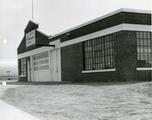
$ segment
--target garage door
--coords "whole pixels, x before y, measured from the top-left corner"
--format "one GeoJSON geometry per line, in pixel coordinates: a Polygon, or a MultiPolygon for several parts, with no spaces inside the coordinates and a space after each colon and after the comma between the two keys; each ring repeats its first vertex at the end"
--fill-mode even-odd
{"type": "Polygon", "coordinates": [[[51,81],[50,73],[49,64],[49,52],[47,51],[40,53],[33,56],[32,58],[33,60],[32,59],[33,63],[33,81],[43,81],[41,82],[51,81]]]}

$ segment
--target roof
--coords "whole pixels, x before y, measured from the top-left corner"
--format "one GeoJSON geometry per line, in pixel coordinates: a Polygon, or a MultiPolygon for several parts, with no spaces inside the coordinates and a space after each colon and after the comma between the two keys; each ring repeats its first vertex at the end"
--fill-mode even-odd
{"type": "Polygon", "coordinates": [[[29,20],[28,24],[26,26],[24,31],[27,31],[32,29],[36,29],[40,26],[38,24],[30,20],[29,20]]]}
{"type": "Polygon", "coordinates": [[[113,15],[121,12],[127,12],[140,13],[151,14],[152,12],[152,11],[148,10],[141,10],[133,9],[121,8],[123,9],[119,9],[115,11],[110,13],[103,16],[90,21],[85,23],[72,28],[59,33],[49,37],[49,39],[53,38],[58,36],[69,32],[73,30],[75,30],[79,28],[90,24],[98,21],[113,15]]]}

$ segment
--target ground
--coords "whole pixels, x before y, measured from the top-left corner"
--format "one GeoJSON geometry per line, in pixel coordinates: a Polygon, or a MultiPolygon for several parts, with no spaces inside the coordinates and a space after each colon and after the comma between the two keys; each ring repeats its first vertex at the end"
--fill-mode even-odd
{"type": "Polygon", "coordinates": [[[152,82],[145,82],[141,83],[103,83],[69,84],[59,84],[50,85],[44,84],[46,85],[26,85],[18,87],[9,88],[5,92],[1,97],[1,99],[12,105],[16,106],[21,109],[34,115],[44,120],[152,120],[152,82]]]}

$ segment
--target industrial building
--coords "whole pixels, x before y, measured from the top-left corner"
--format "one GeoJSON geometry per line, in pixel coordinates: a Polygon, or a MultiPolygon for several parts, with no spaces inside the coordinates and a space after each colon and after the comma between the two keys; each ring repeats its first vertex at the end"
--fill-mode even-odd
{"type": "Polygon", "coordinates": [[[34,81],[49,82],[69,81],[72,82],[94,82],[117,81],[152,81],[152,40],[151,17],[151,12],[144,10],[121,9],[111,13],[78,26],[52,36],[48,36],[38,30],[38,25],[30,20],[24,31],[25,34],[17,50],[18,52],[18,65],[19,81],[29,81],[36,82],[34,81]]]}

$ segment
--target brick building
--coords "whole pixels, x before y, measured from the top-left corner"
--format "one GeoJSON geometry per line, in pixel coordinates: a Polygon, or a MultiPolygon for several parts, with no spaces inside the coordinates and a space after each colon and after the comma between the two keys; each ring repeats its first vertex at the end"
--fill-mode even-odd
{"type": "Polygon", "coordinates": [[[18,55],[19,77],[19,81],[63,81],[82,82],[93,81],[91,82],[100,81],[148,81],[152,80],[152,43],[151,20],[151,12],[142,10],[121,9],[116,11],[81,25],[76,27],[60,33],[49,37],[42,33],[38,29],[38,24],[36,24],[31,21],[28,24],[25,30],[25,35],[21,43],[18,48],[18,55]]]}

